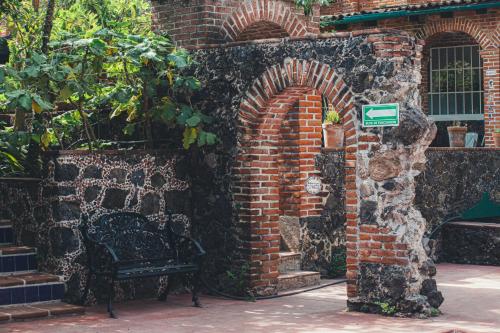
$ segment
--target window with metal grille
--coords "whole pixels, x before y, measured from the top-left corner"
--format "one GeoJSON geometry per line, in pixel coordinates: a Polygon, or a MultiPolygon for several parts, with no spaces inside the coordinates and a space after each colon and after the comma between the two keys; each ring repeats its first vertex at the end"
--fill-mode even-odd
{"type": "Polygon", "coordinates": [[[429,115],[435,120],[484,120],[483,109],[482,61],[479,54],[479,46],[475,45],[464,45],[466,46],[444,47],[439,47],[431,48],[429,87],[429,115]]]}

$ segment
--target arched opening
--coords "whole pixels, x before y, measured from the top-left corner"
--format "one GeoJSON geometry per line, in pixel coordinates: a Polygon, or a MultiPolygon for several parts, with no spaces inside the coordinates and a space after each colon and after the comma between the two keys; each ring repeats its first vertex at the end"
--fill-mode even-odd
{"type": "Polygon", "coordinates": [[[264,21],[260,21],[250,25],[245,29],[237,36],[236,41],[246,41],[263,39],[276,38],[280,38],[289,37],[289,33],[276,23],[264,21]]]}
{"type": "Polygon", "coordinates": [[[275,1],[272,6],[264,5],[258,1],[249,1],[242,4],[227,16],[221,26],[221,36],[224,41],[228,42],[252,40],[257,39],[281,37],[292,36],[297,37],[306,35],[308,29],[306,21],[298,15],[292,4],[284,1],[275,1]]]}
{"type": "MultiPolygon", "coordinates": [[[[280,266],[283,251],[300,255],[298,245],[300,241],[302,221],[322,217],[327,194],[326,184],[322,184],[319,194],[306,191],[306,182],[312,178],[321,178],[321,173],[316,164],[316,157],[322,153],[322,126],[323,115],[322,96],[339,109],[343,118],[347,144],[352,150],[356,145],[352,100],[349,91],[328,65],[295,60],[269,68],[262,77],[255,81],[240,106],[240,117],[238,155],[234,170],[235,179],[233,183],[234,200],[239,208],[238,213],[243,242],[241,250],[250,265],[250,286],[259,294],[271,294],[288,287],[286,278],[287,274],[280,266]]],[[[345,180],[346,196],[355,197],[356,185],[351,172],[346,172],[351,178],[345,180]]],[[[348,160],[342,168],[351,169],[355,167],[356,154],[349,154],[348,160]]],[[[319,273],[303,272],[304,280],[319,279],[319,273]]],[[[350,213],[351,224],[356,222],[356,207],[345,207],[350,213]]]]}
{"type": "Polygon", "coordinates": [[[453,124],[459,123],[467,126],[469,132],[477,133],[477,146],[482,146],[485,132],[485,112],[483,60],[481,56],[481,48],[477,41],[467,33],[454,31],[447,31],[434,34],[426,39],[423,54],[422,78],[421,93],[424,111],[435,121],[438,129],[436,136],[431,146],[449,146],[447,127],[453,124]]]}

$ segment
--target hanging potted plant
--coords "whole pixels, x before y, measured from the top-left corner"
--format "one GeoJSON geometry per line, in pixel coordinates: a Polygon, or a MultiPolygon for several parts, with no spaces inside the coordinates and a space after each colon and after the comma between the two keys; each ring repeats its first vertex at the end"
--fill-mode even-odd
{"type": "Polygon", "coordinates": [[[495,146],[496,148],[500,148],[500,129],[495,129],[494,134],[494,138],[495,146]]]}
{"type": "Polygon", "coordinates": [[[343,127],[341,123],[341,119],[339,113],[333,109],[333,105],[330,104],[327,112],[322,126],[323,130],[323,135],[325,148],[339,148],[343,147],[344,135],[343,127]]]}
{"type": "Polygon", "coordinates": [[[467,126],[462,126],[460,122],[456,121],[454,121],[452,126],[448,126],[447,129],[449,138],[450,146],[451,147],[465,147],[465,139],[467,131],[467,126]]]}

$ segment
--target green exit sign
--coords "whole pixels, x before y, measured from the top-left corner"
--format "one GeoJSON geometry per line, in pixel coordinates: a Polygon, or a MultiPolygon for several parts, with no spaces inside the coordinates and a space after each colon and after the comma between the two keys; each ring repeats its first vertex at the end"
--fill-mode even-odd
{"type": "Polygon", "coordinates": [[[399,104],[395,103],[393,104],[387,104],[367,105],[363,105],[362,120],[363,127],[376,127],[395,126],[399,126],[399,104]]]}

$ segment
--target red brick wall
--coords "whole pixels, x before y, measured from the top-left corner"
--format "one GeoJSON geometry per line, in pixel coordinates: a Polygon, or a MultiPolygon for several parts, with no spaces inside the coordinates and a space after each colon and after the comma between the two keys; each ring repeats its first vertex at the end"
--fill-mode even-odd
{"type": "Polygon", "coordinates": [[[193,0],[189,1],[179,0],[152,0],[153,6],[153,16],[155,29],[159,31],[166,30],[178,46],[204,46],[226,42],[248,40],[249,37],[239,37],[243,34],[260,39],[278,37],[283,37],[285,31],[287,36],[297,37],[319,33],[319,7],[315,6],[312,15],[305,16],[302,8],[297,8],[292,0],[193,0]],[[260,30],[255,23],[266,22],[273,23],[281,28],[279,36],[274,25],[271,31],[260,30]],[[258,35],[253,32],[257,30],[261,31],[258,35]]]}
{"type": "Polygon", "coordinates": [[[235,41],[248,41],[262,39],[276,38],[280,38],[289,37],[289,33],[277,24],[264,21],[260,21],[252,24],[249,26],[236,37],[235,41]]]}
{"type": "Polygon", "coordinates": [[[285,89],[278,95],[268,100],[254,126],[246,131],[247,138],[241,145],[242,152],[239,156],[239,163],[235,173],[239,176],[238,187],[240,194],[234,196],[242,208],[240,211],[240,218],[249,220],[251,236],[249,247],[251,252],[251,287],[256,288],[275,285],[278,274],[278,262],[280,246],[279,216],[304,216],[319,215],[323,207],[320,197],[308,195],[304,189],[305,181],[310,175],[319,173],[314,166],[314,156],[321,151],[321,128],[322,116],[321,97],[309,88],[299,87],[291,87],[285,89]]]}
{"type": "MultiPolygon", "coordinates": [[[[453,18],[443,18],[439,15],[422,16],[422,22],[411,22],[407,17],[378,21],[377,26],[381,28],[390,28],[407,31],[412,35],[422,40],[423,44],[427,43],[437,44],[432,38],[444,32],[460,32],[466,34],[480,46],[480,54],[483,61],[483,86],[485,91],[483,105],[485,117],[485,146],[494,146],[493,134],[494,130],[500,128],[500,27],[497,23],[500,19],[500,9],[489,9],[486,14],[479,14],[474,11],[463,11],[455,12],[453,18]],[[490,76],[486,73],[495,73],[490,76]]],[[[429,60],[424,51],[424,56],[422,60],[423,78],[421,89],[422,93],[422,105],[427,111],[427,100],[426,91],[428,82],[426,70],[429,60]]],[[[352,31],[365,29],[362,24],[351,24],[348,29],[352,31]]],[[[446,41],[448,45],[456,40],[446,41]]]]}
{"type": "MultiPolygon", "coordinates": [[[[269,68],[252,86],[240,106],[239,145],[239,153],[233,171],[234,179],[232,191],[239,210],[240,229],[250,233],[241,237],[246,240],[241,251],[250,255],[250,275],[251,287],[262,290],[275,285],[279,274],[277,269],[279,253],[279,217],[283,215],[303,217],[319,215],[323,208],[322,195],[313,196],[305,192],[304,186],[307,178],[320,173],[315,169],[314,158],[320,152],[322,143],[322,117],[321,96],[324,95],[343,115],[344,128],[346,136],[346,175],[348,223],[357,224],[357,201],[355,173],[356,159],[356,136],[354,110],[350,93],[343,82],[329,66],[314,61],[310,62],[293,59],[269,68]]],[[[357,271],[357,265],[349,266],[350,271],[357,271]]],[[[355,285],[355,278],[349,283],[355,285]]]]}

